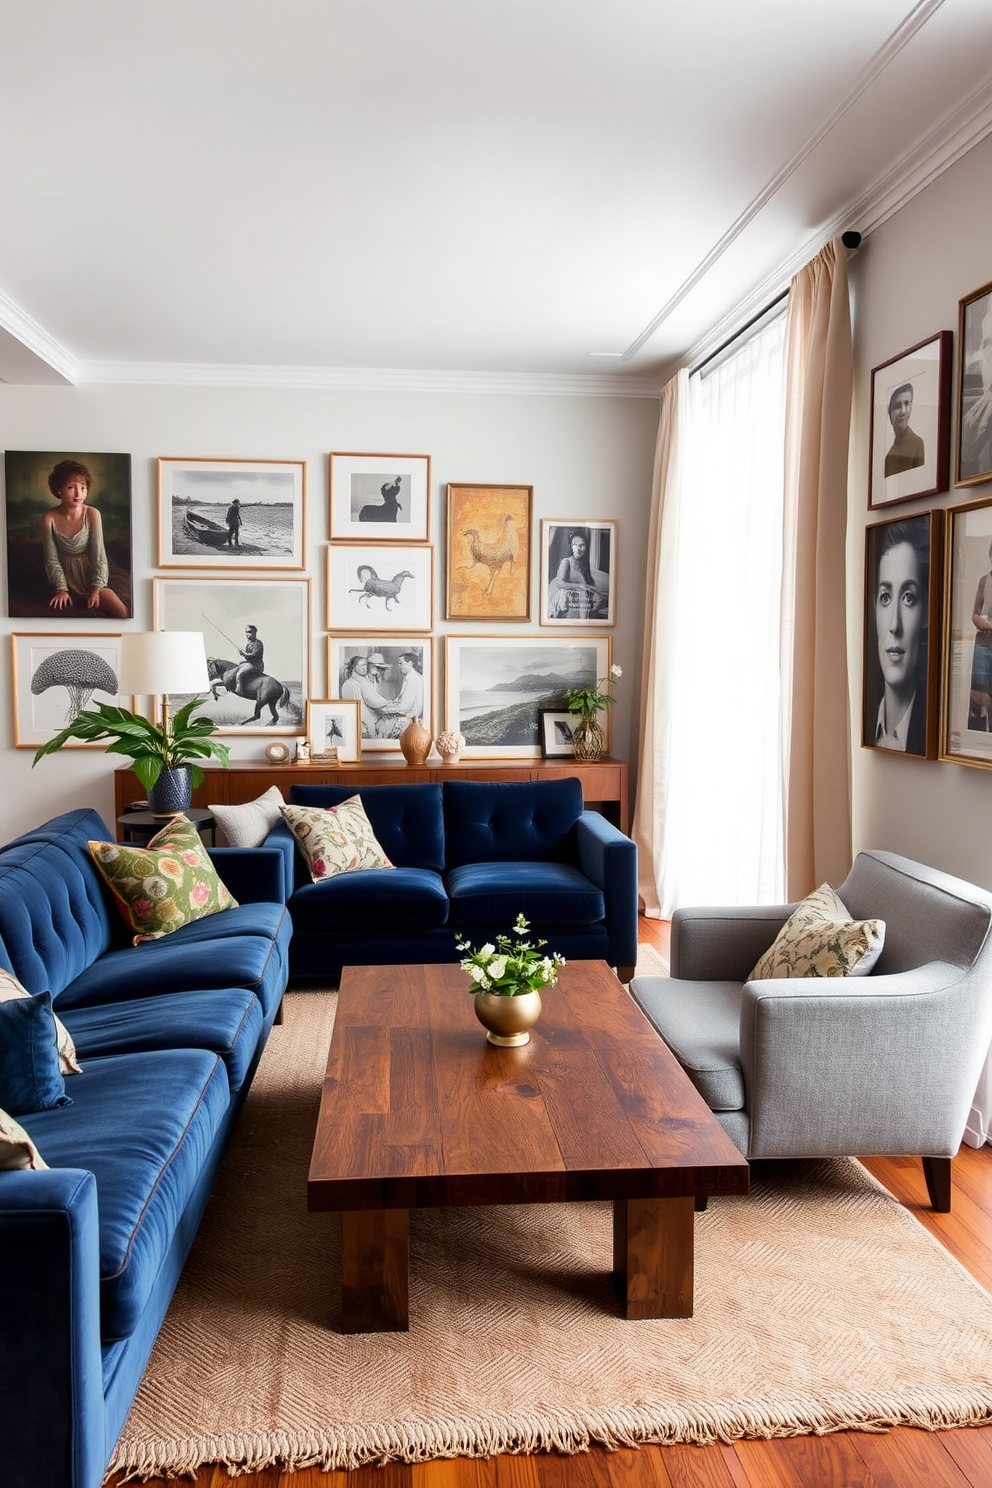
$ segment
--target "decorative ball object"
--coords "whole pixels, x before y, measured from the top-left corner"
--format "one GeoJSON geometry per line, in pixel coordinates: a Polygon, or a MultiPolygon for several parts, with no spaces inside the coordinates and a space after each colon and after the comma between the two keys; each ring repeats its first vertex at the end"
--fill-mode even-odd
{"type": "Polygon", "coordinates": [[[274,741],[265,747],[265,755],[270,764],[281,764],[288,763],[291,757],[289,745],[282,741],[274,741]]]}
{"type": "Polygon", "coordinates": [[[457,761],[466,742],[464,734],[450,730],[444,730],[438,736],[435,742],[435,746],[444,764],[452,764],[457,761]]]}

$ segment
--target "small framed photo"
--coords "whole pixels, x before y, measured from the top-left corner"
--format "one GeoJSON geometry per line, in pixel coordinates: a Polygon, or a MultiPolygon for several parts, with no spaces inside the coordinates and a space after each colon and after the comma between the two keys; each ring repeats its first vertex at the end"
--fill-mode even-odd
{"type": "Polygon", "coordinates": [[[541,753],[543,758],[574,758],[574,732],[577,722],[575,715],[563,710],[542,709],[539,713],[539,722],[541,741],[541,753]]]}
{"type": "Polygon", "coordinates": [[[871,525],[866,529],[862,746],[930,759],[936,758],[938,737],[938,693],[941,560],[943,512],[939,510],[871,525]]]}
{"type": "Polygon", "coordinates": [[[354,699],[309,700],[307,710],[307,736],[310,741],[313,760],[320,760],[335,751],[338,762],[359,762],[361,753],[360,703],[354,699]]]}
{"type": "Polygon", "coordinates": [[[332,539],[356,538],[370,541],[396,540],[410,542],[427,542],[430,535],[431,457],[426,455],[349,453],[330,453],[329,462],[330,499],[330,535],[332,539]]]}
{"type": "MultiPolygon", "coordinates": [[[[306,701],[310,690],[310,579],[242,578],[205,576],[197,579],[153,578],[154,627],[161,630],[200,631],[204,637],[211,686],[200,711],[215,722],[219,733],[300,734],[304,726],[306,701]]],[[[170,711],[175,711],[192,693],[169,696],[170,711]]]]}
{"type": "Polygon", "coordinates": [[[245,569],[302,569],[305,563],[306,462],[199,458],[158,458],[159,567],[245,569]]]}
{"type": "MultiPolygon", "coordinates": [[[[15,748],[38,748],[50,740],[84,711],[98,704],[133,708],[134,700],[121,697],[118,688],[122,636],[99,633],[47,633],[41,634],[16,633],[11,635],[15,748]]],[[[107,744],[72,740],[64,747],[105,749],[107,744]]]]}
{"type": "Polygon", "coordinates": [[[959,356],[956,485],[964,486],[992,478],[992,284],[987,284],[959,302],[959,356]]]}
{"type": "Polygon", "coordinates": [[[331,631],[366,631],[372,626],[378,631],[429,632],[433,629],[434,545],[372,544],[361,542],[337,542],[327,547],[327,629],[331,631]]]}
{"type": "Polygon", "coordinates": [[[907,500],[934,495],[949,489],[949,470],[952,332],[942,331],[872,369],[869,474],[869,509],[875,509],[907,500]]]}
{"type": "Polygon", "coordinates": [[[948,510],[945,540],[944,587],[944,643],[940,759],[985,768],[992,768],[992,497],[948,510]]]}
{"type": "Polygon", "coordinates": [[[411,719],[421,719],[433,736],[433,642],[422,635],[407,637],[367,635],[361,636],[329,636],[327,660],[328,690],[345,699],[353,699],[360,703],[361,750],[374,753],[399,752],[399,737],[411,719]]]}
{"type": "Polygon", "coordinates": [[[530,617],[530,577],[532,486],[448,484],[446,618],[450,620],[527,621],[530,617]]]}
{"type": "Polygon", "coordinates": [[[544,626],[614,626],[616,619],[616,547],[617,523],[612,520],[567,522],[555,519],[543,519],[541,525],[541,604],[540,623],[544,626]]]}
{"type": "MultiPolygon", "coordinates": [[[[445,636],[446,654],[445,679],[446,727],[465,735],[464,758],[540,758],[543,752],[542,711],[567,715],[567,692],[576,687],[592,687],[608,676],[611,662],[611,637],[607,635],[569,636],[449,636],[445,636]]],[[[609,739],[609,709],[597,718],[609,739]]]]}

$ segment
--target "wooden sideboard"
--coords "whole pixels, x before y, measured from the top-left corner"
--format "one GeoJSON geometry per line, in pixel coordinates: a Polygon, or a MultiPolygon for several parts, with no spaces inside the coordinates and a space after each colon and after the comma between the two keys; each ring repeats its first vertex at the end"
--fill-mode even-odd
{"type": "MultiPolygon", "coordinates": [[[[581,781],[585,805],[598,807],[624,834],[629,831],[628,769],[627,762],[605,757],[594,763],[539,759],[508,762],[463,759],[452,765],[409,766],[402,760],[327,765],[322,763],[272,765],[265,762],[236,762],[226,769],[220,766],[204,766],[204,782],[194,790],[192,803],[196,808],[216,804],[241,804],[252,801],[276,784],[288,799],[290,786],[297,783],[322,784],[372,785],[396,783],[433,782],[450,779],[506,782],[576,777],[581,781]]],[[[115,771],[115,811],[118,816],[146,795],[132,771],[125,766],[115,771]]]]}

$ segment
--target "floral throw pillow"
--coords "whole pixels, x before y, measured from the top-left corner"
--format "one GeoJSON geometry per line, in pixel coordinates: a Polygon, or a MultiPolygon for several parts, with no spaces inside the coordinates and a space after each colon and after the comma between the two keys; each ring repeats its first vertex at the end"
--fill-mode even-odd
{"type": "Polygon", "coordinates": [[[133,944],[160,938],[194,921],[224,909],[237,907],[237,902],[219,878],[194,824],[181,814],[171,819],[144,847],[128,843],[89,841],[88,846],[99,870],[114,896],[125,920],[134,931],[133,944]]]}
{"type": "Polygon", "coordinates": [[[864,976],[870,971],[880,956],[884,944],[885,924],[880,919],[854,920],[831,886],[824,884],[805,899],[787,920],[770,948],[759,960],[747,979],[864,976]]]}
{"type": "MultiPolygon", "coordinates": [[[[59,1018],[53,1012],[61,1074],[80,1074],[82,1070],[78,1062],[74,1042],[68,1030],[59,1018]]],[[[18,998],[30,997],[31,995],[10,972],[0,968],[0,1002],[18,998]]]]}
{"type": "Polygon", "coordinates": [[[334,808],[318,808],[290,805],[282,807],[282,814],[307,862],[313,881],[319,882],[342,874],[376,868],[393,868],[392,864],[376,839],[360,798],[357,794],[334,808]]]}

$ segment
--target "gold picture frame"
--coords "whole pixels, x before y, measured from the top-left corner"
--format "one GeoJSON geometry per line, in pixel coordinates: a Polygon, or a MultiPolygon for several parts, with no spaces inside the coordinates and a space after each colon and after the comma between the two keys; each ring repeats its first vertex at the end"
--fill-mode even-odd
{"type": "Polygon", "coordinates": [[[479,485],[449,483],[447,489],[446,619],[460,621],[530,621],[531,523],[534,486],[493,484],[479,485]]]}

